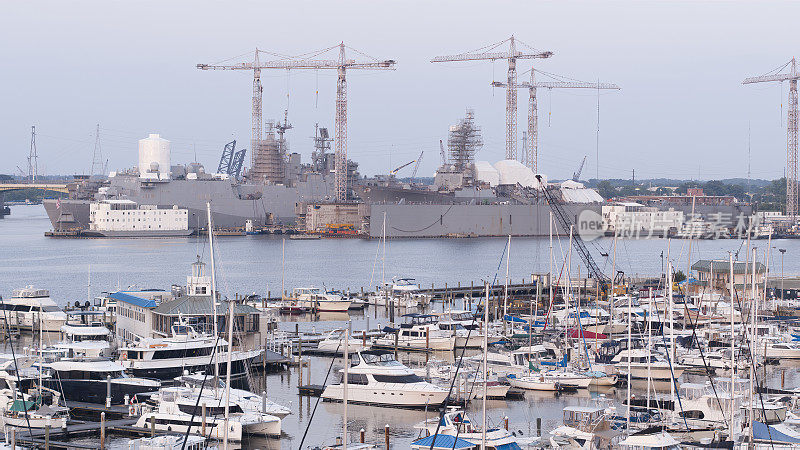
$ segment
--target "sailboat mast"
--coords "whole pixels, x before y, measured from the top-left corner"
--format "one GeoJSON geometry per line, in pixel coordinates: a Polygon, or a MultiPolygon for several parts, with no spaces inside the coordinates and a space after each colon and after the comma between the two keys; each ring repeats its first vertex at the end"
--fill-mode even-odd
{"type": "Polygon", "coordinates": [[[548,323],[552,324],[553,304],[554,300],[553,281],[553,214],[550,210],[549,217],[549,274],[548,278],[549,284],[548,288],[549,292],[549,303],[548,308],[550,317],[548,319],[548,323]]]}
{"type": "Polygon", "coordinates": [[[345,333],[344,352],[344,366],[342,383],[343,387],[343,434],[342,449],[347,450],[348,440],[348,431],[347,427],[348,419],[348,412],[347,408],[348,404],[348,378],[350,361],[349,360],[349,344],[351,323],[349,320],[346,325],[345,333]]]}
{"type": "Polygon", "coordinates": [[[508,239],[506,257],[506,268],[505,285],[504,294],[503,317],[503,329],[505,335],[506,329],[506,317],[508,313],[507,305],[508,299],[509,273],[510,258],[511,244],[511,236],[509,233],[508,239]]]}
{"type": "Polygon", "coordinates": [[[631,348],[632,334],[631,330],[632,326],[631,311],[631,296],[627,295],[628,302],[627,311],[628,323],[627,346],[627,395],[626,397],[627,401],[626,430],[630,431],[631,403],[631,348]]]}
{"type": "MultiPolygon", "coordinates": [[[[667,269],[668,269],[666,281],[668,284],[668,308],[670,332],[669,363],[674,366],[675,356],[675,346],[674,323],[673,289],[673,271],[671,261],[668,261],[667,269]]],[[[670,386],[670,394],[673,407],[672,410],[672,419],[674,422],[675,414],[675,381],[672,377],[675,375],[671,375],[670,386]]]]}
{"type": "Polygon", "coordinates": [[[750,368],[749,411],[750,424],[749,429],[749,442],[752,447],[753,439],[753,431],[754,411],[753,407],[754,399],[754,378],[756,367],[756,359],[755,354],[757,347],[756,318],[757,314],[757,287],[755,278],[756,270],[756,264],[757,250],[754,246],[752,249],[752,274],[753,278],[752,283],[752,290],[751,311],[750,313],[751,319],[750,348],[751,360],[750,368]]]}
{"type": "Polygon", "coordinates": [[[232,346],[233,338],[234,316],[234,303],[230,300],[228,303],[228,313],[229,317],[228,326],[228,342],[226,368],[226,378],[225,395],[226,399],[225,404],[225,417],[224,450],[228,450],[229,428],[229,422],[230,390],[232,363],[232,346]]]}
{"type": "Polygon", "coordinates": [[[729,433],[729,439],[734,441],[734,415],[735,409],[734,405],[735,383],[735,346],[734,321],[734,299],[735,295],[734,272],[734,265],[733,254],[729,252],[729,269],[730,309],[730,316],[731,338],[730,346],[731,354],[731,365],[730,410],[729,433]]]}
{"type": "MultiPolygon", "coordinates": [[[[213,225],[210,204],[210,202],[207,202],[207,215],[210,252],[211,264],[211,293],[213,322],[213,330],[215,342],[219,335],[218,324],[218,315],[217,306],[216,287],[215,262],[213,240],[213,225]]],[[[214,362],[214,374],[218,381],[219,378],[219,366],[216,360],[214,362]]]]}
{"type": "Polygon", "coordinates": [[[484,321],[483,357],[483,391],[482,410],[483,414],[482,433],[482,449],[486,449],[487,417],[486,405],[488,372],[488,345],[489,301],[489,285],[487,281],[485,284],[484,321]]]}

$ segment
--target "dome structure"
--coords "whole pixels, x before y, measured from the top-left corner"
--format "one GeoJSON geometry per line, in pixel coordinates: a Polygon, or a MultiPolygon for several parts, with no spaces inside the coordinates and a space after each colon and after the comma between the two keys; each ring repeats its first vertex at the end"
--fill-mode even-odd
{"type": "MultiPolygon", "coordinates": [[[[513,160],[502,160],[493,165],[499,174],[499,185],[520,185],[529,188],[540,189],[540,184],[532,170],[528,167],[517,161],[513,160]]],[[[542,176],[543,182],[546,182],[546,178],[542,176]]]]}
{"type": "Polygon", "coordinates": [[[494,167],[487,161],[476,161],[475,164],[475,178],[480,182],[488,184],[492,187],[494,187],[500,184],[500,176],[498,170],[494,167]]]}

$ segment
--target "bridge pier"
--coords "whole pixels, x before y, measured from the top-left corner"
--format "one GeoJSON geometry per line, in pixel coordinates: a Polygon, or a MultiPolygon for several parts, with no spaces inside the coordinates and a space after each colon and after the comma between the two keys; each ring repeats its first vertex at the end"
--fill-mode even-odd
{"type": "Polygon", "coordinates": [[[4,202],[4,192],[0,192],[0,219],[4,218],[6,214],[6,208],[4,202]]]}

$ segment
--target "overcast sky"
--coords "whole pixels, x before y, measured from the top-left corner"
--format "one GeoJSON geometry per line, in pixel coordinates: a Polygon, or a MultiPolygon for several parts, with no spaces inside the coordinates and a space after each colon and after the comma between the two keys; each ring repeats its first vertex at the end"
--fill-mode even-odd
{"type": "MultiPolygon", "coordinates": [[[[197,160],[215,169],[224,143],[236,138],[239,148],[249,148],[252,72],[200,71],[194,67],[199,62],[244,61],[255,47],[292,56],[343,42],[369,56],[397,60],[397,71],[352,71],[348,72],[349,157],[360,163],[362,174],[384,173],[425,151],[419,174],[431,176],[439,163],[439,141],[468,108],[474,109],[486,143],[476,158],[493,162],[503,159],[505,150],[505,92],[490,87],[491,80],[505,81],[506,62],[429,63],[433,56],[470,51],[513,35],[531,46],[556,53],[550,60],[533,60],[537,68],[581,80],[615,82],[622,91],[601,91],[600,100],[599,168],[596,159],[597,91],[539,91],[540,171],[555,179],[570,176],[584,155],[589,155],[583,177],[630,178],[633,168],[637,178],[662,177],[713,179],[748,176],[748,126],[751,134],[751,177],[780,178],[785,168],[787,84],[741,85],[742,78],[767,72],[787,62],[800,49],[796,23],[800,15],[799,2],[670,2],[408,1],[65,1],[7,0],[0,3],[0,174],[26,170],[31,125],[36,125],[40,171],[49,174],[87,173],[91,164],[95,125],[100,124],[102,150],[111,170],[133,166],[137,160],[137,140],[154,131],[172,141],[172,164],[197,160]]],[[[315,122],[333,129],[336,71],[273,71],[264,72],[264,119],[281,117],[287,106],[294,129],[287,133],[291,149],[310,159],[315,122]]],[[[527,92],[519,92],[519,139],[527,123],[527,92]]],[[[530,69],[532,61],[519,62],[520,74],[530,69]]]]}

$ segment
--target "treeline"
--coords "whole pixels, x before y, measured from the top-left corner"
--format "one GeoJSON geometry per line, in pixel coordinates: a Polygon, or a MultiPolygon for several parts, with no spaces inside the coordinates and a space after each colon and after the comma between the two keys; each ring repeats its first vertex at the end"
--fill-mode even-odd
{"type": "Polygon", "coordinates": [[[670,185],[666,184],[658,185],[655,180],[650,180],[634,183],[630,180],[603,180],[587,183],[594,186],[600,195],[607,200],[638,195],[686,195],[689,188],[702,188],[705,195],[718,196],[733,196],[739,201],[755,203],[759,210],[783,210],[785,205],[786,185],[786,178],[781,178],[776,180],[755,180],[751,182],[741,179],[729,180],[713,180],[705,182],[691,181],[681,181],[670,185]]]}

